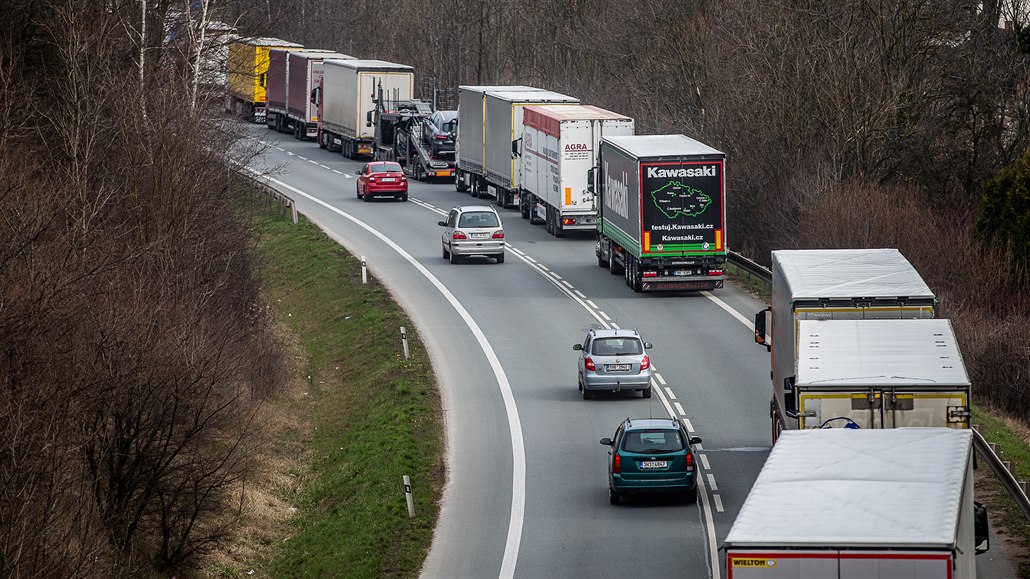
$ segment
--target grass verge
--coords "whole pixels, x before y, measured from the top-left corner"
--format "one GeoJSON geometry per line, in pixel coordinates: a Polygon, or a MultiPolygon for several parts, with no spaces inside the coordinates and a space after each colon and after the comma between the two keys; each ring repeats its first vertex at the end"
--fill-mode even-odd
{"type": "Polygon", "coordinates": [[[258,555],[260,575],[279,577],[412,577],[418,574],[429,547],[438,514],[438,502],[444,479],[442,414],[430,360],[410,320],[374,276],[363,286],[359,261],[303,217],[295,226],[276,209],[255,201],[255,226],[261,234],[257,248],[263,264],[261,276],[266,294],[289,332],[296,336],[304,389],[299,402],[282,410],[303,413],[305,428],[293,431],[300,444],[283,444],[283,448],[304,449],[293,495],[285,497],[295,508],[285,540],[258,555]],[[402,476],[411,476],[416,517],[408,518],[402,476]],[[406,326],[411,359],[404,359],[399,327],[406,326]]]}

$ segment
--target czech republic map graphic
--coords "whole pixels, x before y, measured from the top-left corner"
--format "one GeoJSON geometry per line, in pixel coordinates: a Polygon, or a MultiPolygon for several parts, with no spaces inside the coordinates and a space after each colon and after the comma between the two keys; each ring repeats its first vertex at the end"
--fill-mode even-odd
{"type": "Polygon", "coordinates": [[[698,189],[694,189],[677,181],[670,181],[663,186],[649,193],[656,207],[669,219],[674,219],[682,217],[696,217],[702,214],[712,203],[711,197],[698,189]]]}

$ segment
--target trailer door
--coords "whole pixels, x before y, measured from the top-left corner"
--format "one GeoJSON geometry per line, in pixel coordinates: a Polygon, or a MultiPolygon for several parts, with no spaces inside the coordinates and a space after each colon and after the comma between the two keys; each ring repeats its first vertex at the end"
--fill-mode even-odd
{"type": "Polygon", "coordinates": [[[799,400],[800,428],[843,427],[853,423],[863,428],[930,427],[969,428],[969,391],[962,387],[936,389],[932,391],[871,386],[867,388],[855,388],[844,391],[801,389],[799,400]]]}

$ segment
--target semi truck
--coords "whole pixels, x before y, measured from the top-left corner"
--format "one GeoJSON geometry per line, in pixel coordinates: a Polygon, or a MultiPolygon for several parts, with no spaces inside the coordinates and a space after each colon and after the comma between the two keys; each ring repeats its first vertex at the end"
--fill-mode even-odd
{"type": "Polygon", "coordinates": [[[516,86],[503,87],[493,86],[460,86],[458,112],[459,121],[456,151],[456,187],[458,191],[469,191],[476,197],[490,197],[503,207],[519,206],[521,183],[521,165],[515,162],[518,139],[522,139],[524,110],[528,106],[559,103],[579,104],[579,99],[534,87],[516,86]]]}
{"type": "Polygon", "coordinates": [[[597,165],[589,172],[588,185],[598,196],[597,240],[595,250],[598,266],[607,268],[612,275],[624,275],[626,283],[636,292],[647,291],[708,290],[724,287],[723,265],[726,260],[726,239],[724,153],[683,135],[638,135],[634,136],[605,136],[600,141],[597,165]]]}
{"type": "Polygon", "coordinates": [[[884,430],[827,429],[785,432],[779,442],[774,446],[723,543],[727,579],[865,579],[884,576],[894,579],[976,579],[976,555],[989,550],[987,509],[975,502],[973,483],[974,457],[972,431],[941,428],[901,428],[884,430]]]}
{"type": "Polygon", "coordinates": [[[807,320],[851,320],[930,319],[936,317],[936,297],[914,268],[898,250],[886,248],[870,249],[780,250],[772,251],[772,305],[755,315],[755,341],[771,352],[772,393],[770,407],[772,440],[774,444],[782,431],[799,429],[801,417],[787,413],[785,386],[787,379],[796,376],[800,322],[807,320]]]}
{"type": "Polygon", "coordinates": [[[797,354],[794,375],[785,379],[784,390],[785,414],[798,420],[798,429],[837,427],[866,428],[926,427],[968,428],[971,414],[971,386],[950,320],[943,319],[881,320],[853,319],[849,320],[802,320],[798,322],[797,354]]]}
{"type": "Polygon", "coordinates": [[[634,119],[589,105],[542,105],[526,107],[523,117],[524,128],[519,154],[521,163],[522,189],[520,196],[521,217],[530,219],[530,223],[545,223],[548,233],[560,238],[568,231],[596,231],[597,211],[594,194],[587,189],[587,180],[590,170],[596,163],[596,156],[601,136],[634,135],[634,119]]]}
{"type": "Polygon", "coordinates": [[[252,122],[265,123],[267,95],[266,86],[269,63],[269,50],[277,48],[287,50],[303,50],[302,45],[275,38],[242,38],[230,43],[227,64],[227,90],[225,106],[226,112],[231,112],[252,122]]]}
{"type": "Polygon", "coordinates": [[[394,100],[411,100],[413,91],[414,69],[409,66],[378,60],[342,60],[328,59],[323,62],[324,69],[321,87],[315,97],[319,104],[317,138],[320,146],[335,151],[339,149],[346,158],[373,158],[375,153],[374,111],[379,87],[394,100]]]}
{"type": "Polygon", "coordinates": [[[307,49],[296,51],[274,49],[269,52],[268,85],[268,99],[266,121],[268,128],[281,132],[290,133],[297,139],[315,138],[317,134],[317,108],[312,102],[312,97],[315,87],[320,86],[323,70],[323,60],[328,59],[348,60],[354,57],[329,50],[317,49],[307,49]]]}

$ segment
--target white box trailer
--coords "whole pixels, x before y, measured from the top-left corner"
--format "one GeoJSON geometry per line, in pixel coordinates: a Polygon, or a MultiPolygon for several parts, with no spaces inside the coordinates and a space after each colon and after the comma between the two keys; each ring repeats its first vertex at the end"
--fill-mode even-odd
{"type": "Polygon", "coordinates": [[[520,151],[522,182],[520,205],[522,216],[532,223],[546,223],[548,233],[559,237],[572,230],[596,230],[597,209],[594,194],[588,188],[589,171],[597,164],[597,154],[601,137],[634,135],[634,119],[590,105],[539,105],[525,108],[523,116],[524,127],[520,151]]]}
{"type": "Polygon", "coordinates": [[[968,428],[971,414],[971,386],[950,320],[942,319],[894,319],[890,320],[802,320],[798,322],[798,351],[794,376],[785,383],[785,403],[788,414],[797,414],[800,429],[835,427],[888,428],[907,427],[925,427],[968,428]]]}
{"type": "Polygon", "coordinates": [[[339,60],[355,60],[355,57],[332,51],[316,50],[290,51],[287,56],[287,69],[286,130],[292,131],[296,139],[316,138],[317,134],[317,124],[318,118],[317,105],[313,103],[313,93],[317,87],[321,86],[324,72],[324,61],[328,59],[339,60]]]}
{"type": "Polygon", "coordinates": [[[988,550],[986,509],[974,502],[972,431],[941,428],[904,428],[883,430],[861,429],[831,429],[785,432],[772,450],[724,541],[726,579],[866,579],[880,577],[895,579],[973,579],[976,575],[975,555],[988,550]]]}
{"type": "Polygon", "coordinates": [[[518,205],[521,185],[521,165],[515,162],[514,148],[516,141],[522,137],[524,108],[528,106],[559,103],[578,104],[579,99],[550,91],[529,87],[506,87],[502,90],[490,90],[497,87],[476,87],[462,86],[459,93],[459,115],[457,161],[456,187],[461,191],[471,190],[472,195],[493,197],[499,205],[507,207],[518,205]]]}
{"type": "Polygon", "coordinates": [[[771,402],[771,430],[774,443],[782,429],[798,429],[799,419],[785,412],[784,379],[795,375],[799,322],[803,320],[892,319],[935,318],[936,297],[914,268],[897,249],[831,249],[827,250],[780,250],[772,252],[772,306],[755,315],[755,341],[771,350],[773,396],[771,402]],[[771,344],[767,334],[767,327],[771,329],[771,344]],[[767,324],[767,312],[772,316],[767,324]]]}
{"type": "Polygon", "coordinates": [[[364,157],[371,158],[374,154],[374,128],[371,117],[375,109],[375,100],[380,84],[385,97],[394,100],[411,100],[413,92],[414,69],[409,66],[378,60],[338,60],[328,59],[323,62],[323,75],[321,101],[321,110],[318,132],[318,142],[331,150],[340,150],[345,157],[352,158],[364,157]]]}

